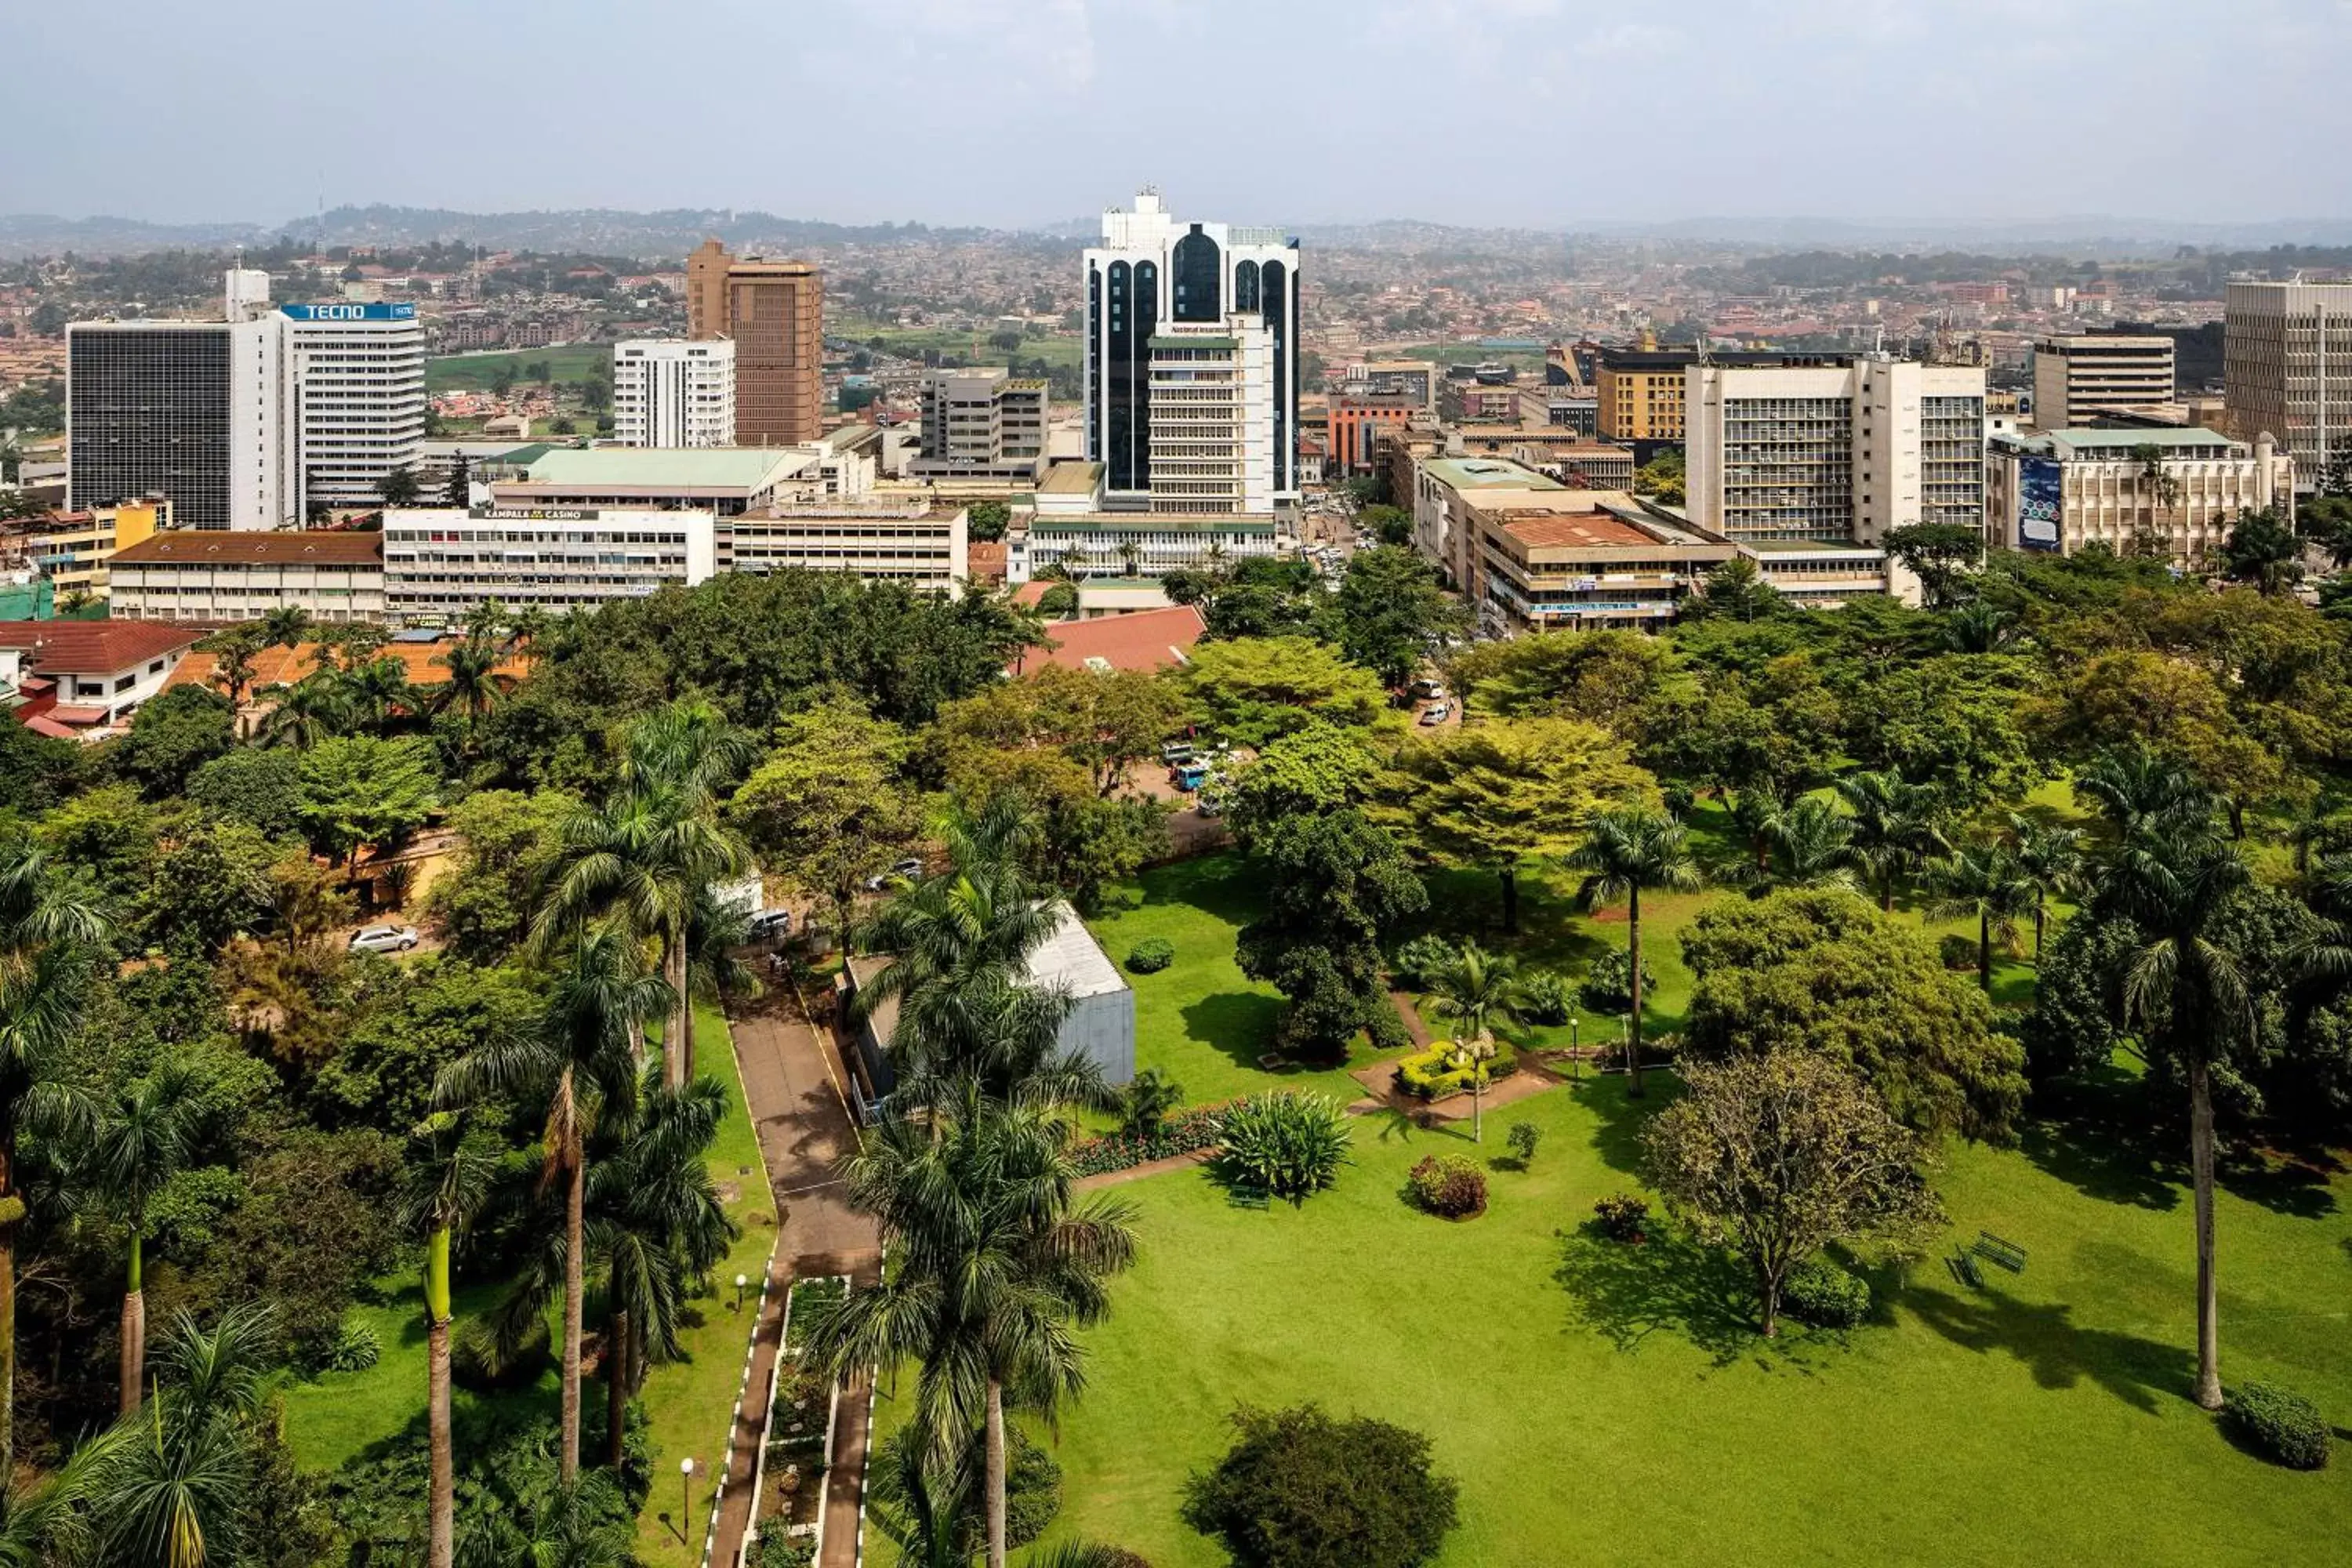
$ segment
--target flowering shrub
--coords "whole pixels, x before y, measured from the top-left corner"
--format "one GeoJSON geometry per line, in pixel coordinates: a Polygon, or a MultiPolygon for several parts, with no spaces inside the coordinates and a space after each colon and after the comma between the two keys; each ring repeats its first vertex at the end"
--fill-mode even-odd
{"type": "Polygon", "coordinates": [[[1485,1175],[1468,1160],[1459,1155],[1426,1156],[1409,1172],[1408,1185],[1413,1202],[1427,1212],[1447,1218],[1466,1218],[1485,1212],[1487,1195],[1485,1175]]]}
{"type": "MultiPolygon", "coordinates": [[[[1399,1088],[1423,1100],[1440,1099],[1469,1090],[1477,1065],[1464,1058],[1454,1044],[1449,1042],[1398,1061],[1394,1078],[1399,1088]]],[[[1490,1085],[1517,1070],[1516,1056],[1508,1046],[1497,1045],[1495,1055],[1486,1064],[1487,1080],[1490,1085]]]]}
{"type": "Polygon", "coordinates": [[[1214,1146],[1219,1136],[1215,1120],[1220,1107],[1202,1107],[1162,1119],[1154,1136],[1141,1138],[1113,1134],[1086,1140],[1074,1145],[1069,1153],[1079,1176],[1097,1175],[1128,1169],[1156,1160],[1196,1152],[1214,1146]]]}
{"type": "Polygon", "coordinates": [[[1638,1241],[1644,1239],[1649,1206],[1644,1199],[1631,1194],[1620,1194],[1602,1197],[1594,1203],[1594,1225],[1602,1236],[1612,1240],[1638,1241]]]}

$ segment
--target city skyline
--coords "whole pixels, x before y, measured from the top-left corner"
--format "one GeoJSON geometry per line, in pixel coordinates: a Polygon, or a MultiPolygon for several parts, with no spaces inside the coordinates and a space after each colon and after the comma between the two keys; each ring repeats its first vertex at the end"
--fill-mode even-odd
{"type": "Polygon", "coordinates": [[[1976,5],[1695,3],[1664,18],[1595,17],[1558,0],[1298,3],[1271,13],[1227,0],[920,0],[883,12],[830,0],[774,13],[709,0],[651,10],[615,0],[557,8],[530,3],[491,14],[428,3],[410,27],[338,39],[283,0],[235,0],[225,17],[132,1],[113,12],[42,12],[21,24],[16,59],[33,79],[140,81],[142,113],[60,120],[45,129],[42,153],[0,171],[0,211],[172,222],[279,220],[318,205],[387,204],[469,210],[743,206],[854,224],[904,219],[1023,229],[1070,222],[1152,180],[1186,208],[1293,226],[1396,218],[1549,228],[1802,215],[1829,221],[2048,222],[2095,212],[2187,222],[2326,221],[2352,210],[2352,172],[2294,149],[2340,144],[2352,113],[2326,86],[2352,57],[2352,7],[2258,0],[2229,9],[2098,0],[2000,0],[1976,5]],[[811,145],[920,146],[920,160],[775,159],[768,137],[719,144],[688,162],[634,118],[595,112],[606,90],[675,101],[701,94],[713,35],[736,57],[772,58],[778,120],[811,145]],[[1284,155],[1234,159],[1223,133],[1187,143],[1162,114],[1137,139],[1101,133],[1137,98],[1180,101],[1213,124],[1260,124],[1284,155]],[[2263,82],[2268,157],[2246,157],[2237,96],[2194,89],[2223,49],[2263,82]],[[1504,170],[1490,163],[1494,134],[1546,150],[1504,170]],[[320,69],[354,50],[377,70],[320,69]],[[466,60],[502,61],[495,91],[466,60]],[[415,38],[452,52],[425,70],[415,38]]]}

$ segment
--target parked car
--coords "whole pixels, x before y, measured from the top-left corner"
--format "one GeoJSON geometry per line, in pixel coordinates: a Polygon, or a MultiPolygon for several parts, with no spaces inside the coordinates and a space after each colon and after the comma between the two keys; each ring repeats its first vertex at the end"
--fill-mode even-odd
{"type": "Polygon", "coordinates": [[[385,923],[365,927],[354,932],[349,940],[349,951],[383,952],[410,951],[416,947],[419,940],[417,930],[413,926],[385,923]]]}
{"type": "Polygon", "coordinates": [[[747,923],[747,936],[750,941],[758,942],[780,938],[790,933],[792,918],[789,910],[774,910],[762,911],[753,914],[747,923]]]}
{"type": "Polygon", "coordinates": [[[893,880],[910,880],[919,878],[925,870],[925,863],[920,858],[909,857],[897,862],[886,872],[878,874],[867,879],[866,886],[868,891],[879,891],[893,880]]]}
{"type": "Polygon", "coordinates": [[[1422,712],[1418,721],[1421,726],[1435,726],[1443,724],[1450,716],[1450,704],[1443,701],[1434,704],[1422,712]]]}
{"type": "Polygon", "coordinates": [[[1411,689],[1411,696],[1417,700],[1436,700],[1445,699],[1448,695],[1443,682],[1434,679],[1423,678],[1413,680],[1411,689]]]}
{"type": "Polygon", "coordinates": [[[1190,793],[1198,789],[1208,774],[1208,770],[1204,765],[1195,763],[1188,763],[1171,768],[1170,777],[1174,787],[1181,792],[1190,793]]]}
{"type": "Polygon", "coordinates": [[[1223,804],[1221,797],[1212,793],[1203,792],[1197,797],[1197,812],[1203,818],[1215,818],[1221,816],[1223,804]]]}

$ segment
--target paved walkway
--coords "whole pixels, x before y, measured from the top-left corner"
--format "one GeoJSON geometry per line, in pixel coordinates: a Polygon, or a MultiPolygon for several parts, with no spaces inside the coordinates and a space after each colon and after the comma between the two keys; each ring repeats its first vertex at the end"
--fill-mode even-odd
{"type": "MultiPolygon", "coordinates": [[[[713,1557],[713,1568],[730,1568],[747,1526],[763,1397],[780,1341],[786,1286],[796,1278],[845,1274],[866,1285],[879,1279],[880,1250],[872,1222],[850,1209],[840,1194],[839,1163],[857,1147],[840,1076],[843,1069],[829,1031],[809,1025],[789,989],[769,994],[730,1014],[744,1088],[782,1226],[779,1272],[757,1332],[751,1394],[730,1446],[729,1483],[713,1557]]],[[[844,1393],[826,1484],[828,1532],[819,1568],[853,1568],[858,1559],[858,1514],[866,1456],[867,1404],[863,1379],[844,1393]]]]}

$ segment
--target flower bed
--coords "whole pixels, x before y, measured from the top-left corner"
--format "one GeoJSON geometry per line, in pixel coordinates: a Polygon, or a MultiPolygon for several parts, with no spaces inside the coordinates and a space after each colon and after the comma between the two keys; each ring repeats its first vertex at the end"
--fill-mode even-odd
{"type": "MultiPolygon", "coordinates": [[[[1424,1052],[1402,1058],[1395,1067],[1395,1082],[1402,1090],[1425,1100],[1441,1099],[1468,1091],[1477,1070],[1477,1063],[1451,1066],[1456,1048],[1450,1041],[1424,1052]]],[[[1486,1065],[1488,1084],[1503,1079],[1517,1069],[1517,1057],[1508,1046],[1497,1046],[1496,1054],[1486,1065]]]]}
{"type": "Polygon", "coordinates": [[[1072,1147],[1071,1158],[1080,1176],[1103,1174],[1128,1169],[1160,1159],[1198,1152],[1214,1146],[1218,1136],[1216,1122],[1222,1105],[1191,1109],[1163,1121],[1156,1136],[1144,1141],[1114,1134],[1082,1141],[1072,1147]]]}

